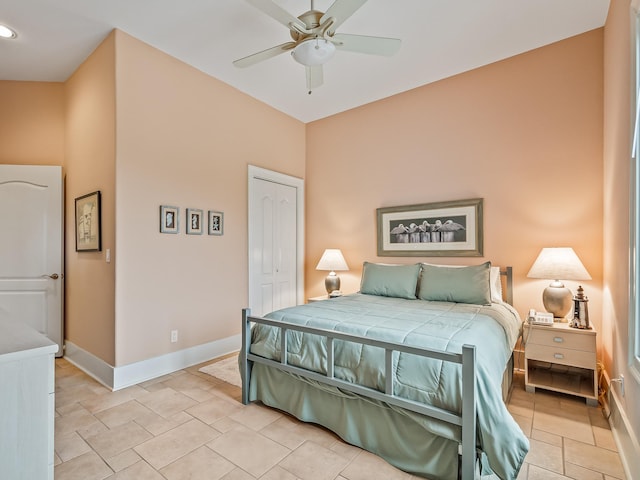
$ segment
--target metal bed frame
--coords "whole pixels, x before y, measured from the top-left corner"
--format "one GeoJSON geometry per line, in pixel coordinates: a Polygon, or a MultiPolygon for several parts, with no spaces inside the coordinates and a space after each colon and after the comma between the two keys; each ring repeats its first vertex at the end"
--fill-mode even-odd
{"type": "MultiPolygon", "coordinates": [[[[462,480],[471,480],[475,479],[476,449],[476,360],[475,345],[462,345],[462,353],[458,354],[435,349],[418,348],[394,342],[383,341],[334,331],[252,316],[249,309],[245,307],[242,311],[242,347],[240,353],[240,371],[242,379],[242,401],[245,405],[249,403],[249,389],[252,365],[258,363],[283,371],[303,376],[313,380],[433,418],[461,427],[462,436],[458,451],[461,457],[459,476],[462,480]],[[394,395],[393,355],[395,351],[460,364],[462,372],[462,414],[425,404],[394,395]],[[286,355],[281,355],[281,361],[276,361],[250,353],[252,323],[268,325],[280,329],[281,352],[287,352],[287,331],[291,330],[325,337],[327,342],[327,352],[326,375],[288,364],[286,355]],[[334,377],[334,340],[342,340],[381,348],[385,350],[385,392],[339,379],[334,377]]],[[[506,277],[506,301],[512,305],[512,268],[507,266],[505,271],[501,271],[501,275],[506,277]]]]}

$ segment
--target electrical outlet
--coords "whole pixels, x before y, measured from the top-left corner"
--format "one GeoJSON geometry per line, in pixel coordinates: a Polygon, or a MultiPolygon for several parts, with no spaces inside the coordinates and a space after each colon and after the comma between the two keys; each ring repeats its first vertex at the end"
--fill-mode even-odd
{"type": "Polygon", "coordinates": [[[178,340],[178,330],[171,330],[171,343],[176,343],[178,340]]]}
{"type": "Polygon", "coordinates": [[[625,395],[624,376],[625,375],[620,374],[619,377],[610,380],[611,384],[616,383],[620,384],[620,393],[623,398],[625,395]]]}

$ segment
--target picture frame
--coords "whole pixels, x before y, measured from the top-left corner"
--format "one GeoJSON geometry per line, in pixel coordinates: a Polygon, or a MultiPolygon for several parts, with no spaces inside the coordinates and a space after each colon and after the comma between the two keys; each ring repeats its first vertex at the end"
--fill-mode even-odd
{"type": "Polygon", "coordinates": [[[192,235],[201,235],[203,232],[203,209],[186,208],[186,233],[192,235]]]}
{"type": "Polygon", "coordinates": [[[224,213],[217,211],[208,211],[208,235],[223,235],[224,223],[224,213]]]}
{"type": "Polygon", "coordinates": [[[91,193],[75,198],[75,221],[76,251],[81,252],[101,251],[101,191],[96,191],[91,193]]]}
{"type": "Polygon", "coordinates": [[[470,199],[381,208],[377,208],[377,256],[483,256],[483,198],[470,199]]]}
{"type": "Polygon", "coordinates": [[[176,234],[179,233],[179,208],[174,206],[162,205],[160,207],[160,233],[176,234]]]}

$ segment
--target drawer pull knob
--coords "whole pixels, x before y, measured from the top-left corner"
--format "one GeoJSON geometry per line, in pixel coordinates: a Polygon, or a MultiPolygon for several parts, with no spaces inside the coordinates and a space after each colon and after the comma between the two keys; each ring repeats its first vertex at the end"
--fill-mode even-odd
{"type": "Polygon", "coordinates": [[[554,358],[559,359],[564,359],[564,355],[560,353],[555,353],[554,356],[554,358]]]}
{"type": "Polygon", "coordinates": [[[563,343],[564,339],[561,337],[554,337],[554,342],[559,343],[563,343]]]}

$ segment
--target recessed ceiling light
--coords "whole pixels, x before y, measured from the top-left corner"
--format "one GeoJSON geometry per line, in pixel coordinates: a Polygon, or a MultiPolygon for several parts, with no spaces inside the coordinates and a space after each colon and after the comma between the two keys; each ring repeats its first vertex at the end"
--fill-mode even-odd
{"type": "Polygon", "coordinates": [[[6,26],[0,24],[0,38],[3,38],[12,39],[17,37],[17,33],[13,30],[6,26]]]}

